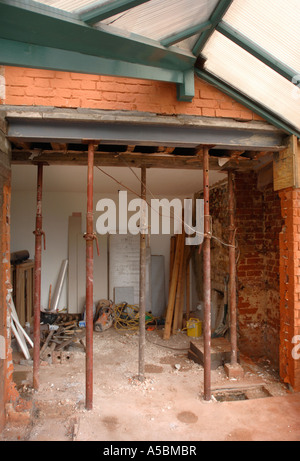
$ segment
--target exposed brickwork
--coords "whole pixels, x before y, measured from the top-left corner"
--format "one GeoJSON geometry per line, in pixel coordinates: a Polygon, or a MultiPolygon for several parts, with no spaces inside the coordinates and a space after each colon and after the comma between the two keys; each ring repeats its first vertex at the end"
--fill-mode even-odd
{"type": "Polygon", "coordinates": [[[300,189],[288,189],[280,192],[282,215],[284,219],[284,225],[280,237],[280,313],[281,321],[280,344],[280,373],[285,382],[289,383],[295,391],[300,391],[300,359],[293,358],[292,349],[296,346],[292,342],[293,337],[300,334],[300,189]]]}
{"type": "Polygon", "coordinates": [[[280,199],[279,194],[273,191],[273,186],[271,183],[264,192],[264,242],[265,264],[265,272],[264,272],[266,287],[266,317],[268,327],[265,332],[265,342],[267,346],[268,357],[276,358],[275,366],[279,369],[279,352],[280,318],[280,309],[278,309],[280,301],[280,292],[279,287],[280,283],[279,274],[279,261],[280,257],[279,246],[279,237],[283,224],[281,213],[280,199]]]}
{"type": "MultiPolygon", "coordinates": [[[[253,357],[267,357],[275,368],[279,368],[279,332],[280,328],[279,287],[279,233],[282,227],[282,221],[279,195],[273,191],[272,183],[262,191],[258,191],[256,174],[246,173],[236,173],[235,178],[236,220],[238,249],[237,253],[238,299],[238,345],[241,351],[253,357]]],[[[228,227],[229,223],[228,208],[227,183],[219,187],[213,188],[210,194],[210,212],[212,216],[213,228],[213,235],[228,243],[229,236],[228,227]]],[[[211,244],[212,290],[224,290],[224,277],[229,270],[228,248],[213,238],[211,244]]]]}
{"type": "Polygon", "coordinates": [[[5,420],[5,410],[7,402],[15,402],[18,397],[18,393],[15,388],[12,378],[13,369],[12,352],[10,345],[10,324],[9,315],[7,311],[7,305],[6,298],[8,291],[10,280],[10,209],[11,191],[9,181],[6,180],[2,190],[2,195],[1,200],[2,204],[1,209],[1,289],[0,309],[1,315],[0,333],[5,339],[6,348],[5,351],[5,359],[1,361],[0,371],[1,375],[1,383],[0,394],[1,398],[0,407],[0,428],[3,427],[5,420]]]}
{"type": "Polygon", "coordinates": [[[238,267],[239,295],[238,309],[239,313],[240,340],[241,348],[251,355],[258,356],[263,355],[269,358],[274,366],[278,367],[279,363],[279,314],[279,233],[282,227],[282,220],[280,210],[280,200],[277,193],[273,191],[272,183],[263,191],[257,190],[257,175],[253,174],[237,174],[236,179],[236,217],[237,235],[240,252],[238,267]]]}
{"type": "Polygon", "coordinates": [[[178,102],[176,85],[168,83],[134,79],[80,74],[68,72],[60,72],[44,70],[9,67],[5,67],[5,98],[2,102],[8,105],[48,106],[68,108],[74,108],[78,107],[96,109],[142,111],[171,115],[176,114],[199,115],[211,117],[226,117],[247,120],[261,120],[260,117],[208,84],[197,79],[195,81],[195,96],[192,102],[178,102]]]}
{"type": "Polygon", "coordinates": [[[8,143],[5,138],[6,128],[6,122],[0,116],[0,243],[1,247],[0,282],[0,333],[2,341],[5,345],[5,350],[1,349],[0,366],[0,431],[3,426],[5,421],[5,407],[7,402],[10,397],[10,392],[11,374],[7,372],[11,362],[11,357],[9,348],[10,342],[10,328],[8,328],[8,316],[6,298],[10,274],[10,200],[11,196],[10,187],[10,148],[8,143]]]}

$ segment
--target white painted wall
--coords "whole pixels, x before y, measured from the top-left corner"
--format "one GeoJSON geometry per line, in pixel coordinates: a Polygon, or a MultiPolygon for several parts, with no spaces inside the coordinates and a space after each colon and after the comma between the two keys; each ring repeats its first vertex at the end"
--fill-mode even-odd
{"type": "MultiPolygon", "coordinates": [[[[68,258],[68,217],[74,212],[81,212],[84,232],[85,224],[86,202],[86,167],[70,166],[53,166],[44,168],[43,191],[43,229],[46,234],[46,251],[42,251],[42,290],[41,297],[42,307],[46,308],[48,304],[49,291],[50,283],[54,291],[62,260],[68,258]]],[[[34,237],[36,205],[36,186],[37,166],[13,165],[12,170],[11,240],[11,251],[28,250],[32,259],[34,258],[34,237]]],[[[187,170],[148,169],[147,174],[147,187],[156,198],[182,198],[192,197],[194,192],[200,190],[202,186],[202,171],[187,170]]],[[[94,179],[94,207],[100,198],[116,198],[119,189],[126,190],[102,172],[95,168],[94,179]]],[[[150,242],[152,255],[165,255],[166,300],[168,295],[170,235],[150,235],[150,242]]],[[[140,184],[138,179],[128,167],[114,167],[103,169],[129,188],[136,191],[140,191],[140,184]]],[[[97,285],[97,295],[105,298],[108,296],[107,289],[107,266],[106,261],[103,268],[103,277],[97,285]]],[[[67,287],[65,283],[59,305],[59,309],[67,308],[67,287]]],[[[211,184],[223,179],[225,173],[211,172],[210,178],[211,184]]],[[[101,239],[101,250],[102,256],[106,250],[105,239],[101,239]]],[[[141,175],[139,169],[134,169],[137,175],[141,175]]],[[[148,192],[148,199],[154,198],[148,192]]],[[[134,197],[128,195],[128,200],[134,197]]],[[[95,212],[95,221],[98,216],[95,212]]]]}
{"type": "MultiPolygon", "coordinates": [[[[83,233],[85,229],[86,197],[85,192],[57,192],[46,190],[43,194],[42,210],[43,218],[43,229],[46,235],[46,251],[42,250],[42,267],[41,300],[42,308],[47,308],[48,302],[50,285],[52,285],[52,294],[54,289],[60,269],[62,260],[68,258],[68,218],[74,212],[82,212],[83,233]]],[[[31,259],[34,259],[34,237],[36,205],[36,194],[34,190],[26,190],[22,191],[13,189],[12,193],[11,216],[11,252],[28,249],[31,259]]],[[[168,294],[170,244],[170,235],[150,235],[151,255],[164,255],[165,261],[166,299],[168,294]]],[[[106,258],[102,258],[106,261],[103,267],[103,276],[99,281],[95,281],[95,293],[98,299],[108,298],[107,283],[107,267],[106,258]]],[[[58,304],[59,310],[67,308],[67,278],[58,304]]],[[[95,193],[94,198],[94,208],[100,198],[111,198],[116,200],[117,195],[104,195],[95,193]]],[[[105,239],[101,238],[101,244],[100,253],[104,254],[107,250],[105,239]]],[[[95,230],[96,228],[96,220],[99,213],[95,211],[95,230]]],[[[95,246],[94,255],[98,259],[95,246]]],[[[128,201],[133,197],[128,195],[128,201]]]]}

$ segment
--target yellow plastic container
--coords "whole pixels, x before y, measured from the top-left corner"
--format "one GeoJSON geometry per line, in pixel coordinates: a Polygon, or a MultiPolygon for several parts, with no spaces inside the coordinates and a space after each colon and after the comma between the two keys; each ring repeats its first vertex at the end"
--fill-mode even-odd
{"type": "Polygon", "coordinates": [[[196,338],[201,336],[202,334],[202,321],[196,318],[190,318],[187,322],[187,334],[188,336],[196,338]]]}

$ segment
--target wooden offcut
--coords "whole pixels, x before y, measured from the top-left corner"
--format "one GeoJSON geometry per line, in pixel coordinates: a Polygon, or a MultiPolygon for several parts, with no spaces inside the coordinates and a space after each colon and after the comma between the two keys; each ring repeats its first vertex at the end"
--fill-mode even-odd
{"type": "Polygon", "coordinates": [[[13,297],[17,314],[21,325],[24,327],[26,322],[31,323],[33,316],[33,304],[34,282],[33,272],[34,270],[34,260],[26,260],[28,261],[16,265],[11,267],[11,273],[13,288],[13,297]]]}
{"type": "Polygon", "coordinates": [[[177,239],[176,246],[172,275],[169,293],[169,296],[166,316],[164,334],[163,339],[169,339],[171,334],[173,317],[175,305],[177,289],[181,261],[182,259],[182,254],[184,250],[184,233],[178,235],[177,239]]]}
{"type": "Polygon", "coordinates": [[[286,149],[284,149],[278,153],[274,154],[273,168],[274,190],[276,191],[284,189],[291,187],[300,187],[300,164],[299,166],[300,158],[299,160],[300,152],[300,145],[298,140],[296,136],[290,136],[286,149]]]}
{"type": "Polygon", "coordinates": [[[184,289],[183,280],[184,276],[185,256],[185,236],[183,232],[183,237],[181,241],[180,256],[177,285],[175,303],[174,309],[173,330],[173,334],[179,329],[181,329],[182,319],[180,325],[180,313],[182,312],[182,308],[184,296],[184,289]]]}

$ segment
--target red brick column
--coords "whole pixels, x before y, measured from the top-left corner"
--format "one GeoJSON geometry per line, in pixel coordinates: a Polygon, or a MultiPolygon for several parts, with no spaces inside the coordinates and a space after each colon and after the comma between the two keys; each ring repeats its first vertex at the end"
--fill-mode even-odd
{"type": "Polygon", "coordinates": [[[288,383],[296,392],[300,391],[300,354],[295,354],[298,349],[299,340],[295,344],[296,336],[300,334],[300,189],[294,189],[291,188],[280,191],[282,216],[284,220],[284,225],[280,234],[280,375],[284,382],[288,383]]]}

